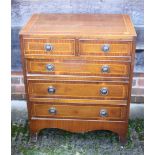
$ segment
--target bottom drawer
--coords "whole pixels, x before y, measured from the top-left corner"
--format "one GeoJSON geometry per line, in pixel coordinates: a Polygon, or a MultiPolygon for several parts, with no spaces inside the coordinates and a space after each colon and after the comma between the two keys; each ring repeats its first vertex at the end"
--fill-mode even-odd
{"type": "Polygon", "coordinates": [[[32,105],[31,116],[34,117],[41,117],[60,118],[71,118],[90,119],[98,119],[117,120],[122,120],[126,118],[127,108],[126,106],[100,106],[102,105],[95,106],[91,106],[85,105],[87,106],[71,105],[61,105],[41,103],[33,103],[32,105]]]}

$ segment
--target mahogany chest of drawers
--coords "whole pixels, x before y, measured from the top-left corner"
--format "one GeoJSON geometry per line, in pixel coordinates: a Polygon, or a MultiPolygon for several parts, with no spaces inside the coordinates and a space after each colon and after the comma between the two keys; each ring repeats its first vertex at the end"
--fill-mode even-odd
{"type": "Polygon", "coordinates": [[[20,39],[22,60],[25,85],[27,98],[28,118],[30,132],[32,137],[37,136],[40,130],[46,128],[57,128],[73,132],[86,132],[96,130],[109,130],[118,134],[121,143],[125,143],[128,129],[128,121],[130,102],[133,69],[134,63],[135,47],[136,33],[132,23],[128,15],[109,14],[34,14],[24,28],[20,32],[20,39]]]}

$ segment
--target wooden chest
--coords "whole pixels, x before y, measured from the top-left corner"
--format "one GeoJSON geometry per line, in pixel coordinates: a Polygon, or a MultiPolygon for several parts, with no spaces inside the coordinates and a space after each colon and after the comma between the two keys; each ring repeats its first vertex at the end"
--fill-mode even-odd
{"type": "Polygon", "coordinates": [[[27,96],[28,118],[31,136],[37,135],[41,129],[48,128],[57,128],[73,132],[86,132],[96,130],[109,130],[118,134],[121,143],[125,143],[128,129],[128,122],[131,92],[133,69],[134,63],[135,47],[136,33],[132,23],[128,15],[104,14],[34,14],[24,28],[20,32],[20,39],[23,68],[26,92],[27,96]]]}

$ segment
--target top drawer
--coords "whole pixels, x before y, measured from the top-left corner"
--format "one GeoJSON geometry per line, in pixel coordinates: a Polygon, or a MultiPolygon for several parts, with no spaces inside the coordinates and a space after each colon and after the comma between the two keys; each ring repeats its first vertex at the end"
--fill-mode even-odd
{"type": "Polygon", "coordinates": [[[111,41],[95,40],[80,40],[79,43],[79,49],[80,55],[97,56],[129,56],[131,55],[132,47],[132,42],[122,41],[111,41]]]}
{"type": "Polygon", "coordinates": [[[42,54],[47,55],[75,55],[75,40],[73,39],[58,39],[60,40],[56,39],[25,39],[24,44],[25,48],[24,50],[25,54],[42,55],[42,54]]]}

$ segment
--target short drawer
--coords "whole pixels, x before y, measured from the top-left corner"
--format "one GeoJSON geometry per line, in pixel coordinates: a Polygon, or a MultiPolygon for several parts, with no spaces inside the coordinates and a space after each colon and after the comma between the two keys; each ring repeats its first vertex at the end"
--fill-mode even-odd
{"type": "Polygon", "coordinates": [[[41,74],[41,73],[45,74],[66,75],[87,75],[106,76],[119,76],[128,77],[130,73],[130,67],[129,63],[111,62],[85,62],[76,62],[59,61],[61,62],[46,60],[27,60],[27,69],[28,73],[37,73],[41,74]]]}
{"type": "Polygon", "coordinates": [[[110,41],[94,40],[80,40],[79,43],[79,47],[80,55],[86,55],[91,56],[89,55],[96,56],[129,56],[131,55],[132,47],[132,42],[120,41],[118,42],[114,41],[110,41]]]}
{"type": "Polygon", "coordinates": [[[105,119],[122,120],[126,118],[127,110],[126,106],[90,106],[64,105],[49,104],[43,103],[45,104],[37,103],[33,103],[32,106],[31,113],[32,117],[43,117],[62,118],[68,118],[93,119],[105,119]]]}
{"type": "Polygon", "coordinates": [[[42,54],[47,55],[74,55],[75,53],[75,40],[71,39],[58,40],[58,39],[56,40],[52,39],[54,40],[48,39],[25,39],[24,42],[24,48],[25,54],[42,55],[42,54]]]}
{"type": "Polygon", "coordinates": [[[127,99],[128,95],[128,84],[126,83],[113,83],[107,82],[103,83],[101,82],[82,82],[68,81],[64,82],[39,80],[29,80],[28,83],[28,89],[30,97],[51,97],[70,98],[85,98],[104,99],[127,99]]]}

